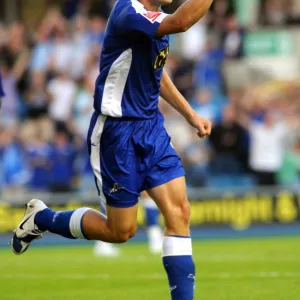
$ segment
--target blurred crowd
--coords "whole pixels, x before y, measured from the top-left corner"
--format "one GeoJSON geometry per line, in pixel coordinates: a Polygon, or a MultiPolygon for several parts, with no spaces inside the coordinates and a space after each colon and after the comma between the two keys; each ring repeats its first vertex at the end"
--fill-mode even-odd
{"type": "MultiPolygon", "coordinates": [[[[65,1],[68,6],[49,8],[36,28],[29,30],[23,22],[16,22],[10,25],[0,24],[0,70],[6,95],[0,111],[0,189],[27,189],[37,191],[66,192],[91,188],[94,183],[85,141],[91,115],[93,111],[93,90],[99,67],[99,59],[108,13],[112,3],[106,2],[91,13],[77,4],[81,1],[65,1]]],[[[167,61],[166,68],[178,88],[200,115],[210,119],[214,124],[214,131],[208,140],[199,140],[195,132],[164,100],[160,100],[160,108],[164,114],[166,127],[172,138],[172,142],[181,157],[187,173],[188,186],[213,188],[250,187],[258,185],[273,185],[278,184],[297,187],[300,183],[300,134],[298,117],[300,112],[300,82],[269,82],[262,85],[230,89],[226,86],[223,75],[223,65],[226,60],[234,60],[243,58],[242,41],[248,28],[240,26],[232,2],[225,0],[216,0],[207,17],[185,34],[171,38],[171,44],[176,50],[171,53],[167,61]]],[[[260,23],[268,25],[298,22],[298,15],[291,17],[288,12],[292,1],[265,0],[261,8],[260,23]]],[[[171,10],[181,3],[176,1],[171,10]]]]}

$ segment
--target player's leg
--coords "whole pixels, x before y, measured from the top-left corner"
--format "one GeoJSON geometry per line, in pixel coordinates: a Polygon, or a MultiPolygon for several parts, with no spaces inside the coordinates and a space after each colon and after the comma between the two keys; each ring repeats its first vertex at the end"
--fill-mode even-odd
{"type": "Polygon", "coordinates": [[[132,133],[135,129],[135,122],[131,121],[129,122],[111,118],[107,118],[100,115],[95,114],[92,118],[91,124],[88,136],[88,146],[91,159],[91,163],[95,176],[98,190],[101,201],[107,204],[106,209],[107,218],[101,213],[89,210],[82,219],[82,226],[87,238],[93,240],[99,240],[111,243],[121,243],[126,241],[136,233],[137,206],[138,198],[137,173],[135,167],[135,163],[136,157],[133,148],[131,137],[132,133]]]}
{"type": "Polygon", "coordinates": [[[179,157],[170,142],[170,138],[167,133],[163,125],[163,119],[158,117],[156,124],[154,119],[150,129],[151,131],[147,137],[151,146],[148,156],[150,157],[147,175],[140,190],[146,190],[151,198],[155,201],[163,215],[165,222],[165,235],[163,239],[163,263],[168,276],[172,296],[172,300],[194,300],[195,267],[192,257],[192,245],[190,236],[189,221],[189,205],[186,194],[185,173],[179,157]]]}
{"type": "Polygon", "coordinates": [[[103,201],[107,203],[107,217],[100,212],[87,208],[81,208],[73,211],[57,212],[50,209],[40,200],[33,200],[29,202],[24,218],[16,230],[11,243],[13,251],[17,254],[21,254],[26,251],[32,241],[40,237],[42,232],[47,231],[58,234],[67,238],[80,238],[94,240],[99,240],[112,243],[123,243],[133,236],[136,230],[136,225],[138,194],[138,189],[134,165],[135,161],[135,156],[130,141],[131,131],[134,130],[133,122],[122,122],[108,119],[95,113],[92,118],[88,136],[88,145],[91,158],[91,162],[95,175],[99,194],[103,201]],[[123,146],[124,142],[127,146],[127,148],[123,146]],[[123,128],[127,125],[126,129],[123,128]]]}
{"type": "Polygon", "coordinates": [[[91,240],[98,240],[111,243],[121,243],[125,242],[135,234],[136,230],[137,205],[127,208],[123,208],[107,206],[107,217],[102,213],[92,209],[86,208],[81,208],[73,211],[57,212],[47,208],[42,211],[37,213],[35,217],[35,224],[39,230],[47,231],[69,238],[81,238],[91,240]]]}
{"type": "MultiPolygon", "coordinates": [[[[94,255],[97,256],[114,257],[119,256],[120,252],[120,249],[114,244],[101,241],[96,241],[94,247],[94,255]]],[[[106,215],[106,208],[105,204],[101,202],[100,209],[101,213],[105,215],[106,215]]]]}
{"type": "Polygon", "coordinates": [[[136,223],[137,213],[137,204],[133,207],[127,208],[122,208],[107,206],[107,218],[103,217],[103,214],[97,211],[93,210],[88,210],[80,221],[81,223],[82,231],[86,239],[93,240],[100,240],[105,242],[114,243],[124,243],[129,239],[134,236],[137,227],[136,223]]]}
{"type": "Polygon", "coordinates": [[[107,212],[107,217],[99,212],[89,208],[81,208],[70,211],[58,212],[50,209],[40,200],[34,199],[28,203],[25,215],[22,221],[15,231],[11,244],[12,249],[15,254],[21,254],[25,252],[33,240],[40,238],[42,233],[46,231],[60,235],[67,238],[74,239],[79,238],[93,240],[99,240],[112,243],[124,243],[135,234],[136,228],[137,205],[128,208],[108,207],[107,212]]]}
{"type": "Polygon", "coordinates": [[[147,233],[149,249],[151,253],[161,253],[162,249],[162,245],[163,233],[161,228],[159,224],[159,217],[160,213],[158,208],[154,201],[151,199],[147,192],[142,192],[141,197],[141,203],[145,211],[145,221],[147,229],[147,233]]]}
{"type": "Polygon", "coordinates": [[[194,299],[195,271],[195,267],[192,256],[192,245],[189,226],[190,210],[186,194],[186,186],[184,176],[173,180],[167,183],[149,190],[148,192],[152,199],[156,202],[162,213],[165,221],[165,235],[163,241],[163,263],[168,276],[170,288],[171,290],[172,300],[190,300],[194,299]]]}

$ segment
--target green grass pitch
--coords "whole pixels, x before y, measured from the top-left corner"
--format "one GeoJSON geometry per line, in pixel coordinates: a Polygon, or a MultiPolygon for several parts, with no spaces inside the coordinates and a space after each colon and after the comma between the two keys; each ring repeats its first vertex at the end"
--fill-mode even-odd
{"type": "MultiPolygon", "coordinates": [[[[0,249],[0,300],[12,299],[17,300],[52,300],[56,299],[71,300],[115,300],[119,299],[138,300],[169,300],[169,290],[160,257],[149,255],[145,244],[130,244],[121,247],[122,254],[120,258],[97,258],[93,256],[91,246],[67,247],[33,247],[25,254],[21,256],[15,256],[7,249],[0,249]]],[[[196,300],[293,300],[300,299],[300,237],[292,238],[254,239],[227,240],[194,242],[194,257],[197,268],[196,289],[196,300]]]]}

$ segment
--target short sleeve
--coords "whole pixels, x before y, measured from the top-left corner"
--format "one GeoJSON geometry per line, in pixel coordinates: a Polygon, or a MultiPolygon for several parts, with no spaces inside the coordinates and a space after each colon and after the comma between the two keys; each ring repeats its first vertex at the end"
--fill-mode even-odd
{"type": "Polygon", "coordinates": [[[155,34],[160,24],[167,15],[161,11],[156,12],[152,11],[147,11],[144,7],[140,2],[136,0],[132,0],[127,6],[123,8],[116,19],[116,24],[115,22],[117,28],[120,32],[124,33],[132,31],[136,31],[141,32],[148,36],[153,37],[155,34]]]}
{"type": "Polygon", "coordinates": [[[5,96],[5,94],[3,90],[2,82],[1,73],[0,76],[0,98],[5,96]]]}

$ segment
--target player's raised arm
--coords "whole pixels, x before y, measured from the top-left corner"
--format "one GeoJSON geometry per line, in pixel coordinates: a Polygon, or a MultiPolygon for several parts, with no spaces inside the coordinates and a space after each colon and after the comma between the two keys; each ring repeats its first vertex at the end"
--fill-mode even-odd
{"type": "Polygon", "coordinates": [[[160,93],[161,97],[167,102],[175,109],[186,119],[189,124],[198,130],[198,137],[205,138],[211,134],[211,129],[212,125],[210,121],[203,118],[196,113],[192,108],[187,101],[183,96],[178,90],[173,83],[165,70],[164,69],[161,82],[161,86],[160,93]]]}
{"type": "Polygon", "coordinates": [[[160,36],[177,33],[186,31],[203,17],[210,7],[213,1],[214,0],[188,0],[179,7],[173,14],[169,15],[162,21],[157,30],[156,33],[157,36],[160,36]]]}

